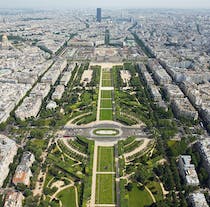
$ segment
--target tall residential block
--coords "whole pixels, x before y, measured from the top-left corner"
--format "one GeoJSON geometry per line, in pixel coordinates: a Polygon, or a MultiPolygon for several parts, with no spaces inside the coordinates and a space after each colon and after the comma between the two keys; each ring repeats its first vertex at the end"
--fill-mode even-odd
{"type": "Polygon", "coordinates": [[[96,18],[97,22],[101,22],[102,17],[101,16],[102,12],[101,8],[97,8],[97,13],[96,18]]]}

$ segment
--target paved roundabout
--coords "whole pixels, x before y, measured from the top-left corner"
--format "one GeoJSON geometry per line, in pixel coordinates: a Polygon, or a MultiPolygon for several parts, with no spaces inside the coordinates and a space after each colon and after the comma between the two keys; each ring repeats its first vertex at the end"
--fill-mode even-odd
{"type": "Polygon", "coordinates": [[[146,127],[143,125],[126,126],[120,123],[112,121],[96,121],[98,122],[93,122],[89,124],[80,126],[72,124],[66,125],[64,128],[66,137],[73,137],[79,135],[92,139],[99,141],[101,140],[103,141],[107,140],[108,141],[116,141],[120,139],[124,139],[131,136],[134,136],[138,138],[145,138],[149,136],[146,132],[146,127]]]}

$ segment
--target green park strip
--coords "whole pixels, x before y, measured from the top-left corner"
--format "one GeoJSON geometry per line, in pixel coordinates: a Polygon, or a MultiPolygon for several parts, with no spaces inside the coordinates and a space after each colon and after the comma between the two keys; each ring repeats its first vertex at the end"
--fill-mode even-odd
{"type": "Polygon", "coordinates": [[[112,98],[112,91],[110,90],[107,91],[103,90],[101,92],[101,98],[112,98]]]}
{"type": "Polygon", "coordinates": [[[100,120],[113,120],[113,114],[112,109],[101,109],[100,112],[100,120]]]}
{"type": "Polygon", "coordinates": [[[149,206],[153,203],[152,199],[150,195],[145,189],[141,189],[141,186],[139,187],[138,188],[136,184],[133,184],[133,186],[132,191],[128,192],[129,198],[129,206],[136,207],[142,207],[149,206]]]}
{"type": "Polygon", "coordinates": [[[107,80],[102,80],[102,87],[111,87],[112,85],[112,81],[109,79],[105,79],[107,80]]]}
{"type": "Polygon", "coordinates": [[[96,201],[95,199],[96,204],[115,204],[115,200],[116,195],[115,194],[115,175],[109,174],[98,174],[96,178],[96,201]]]}
{"type": "Polygon", "coordinates": [[[111,73],[109,72],[103,72],[102,77],[102,79],[111,79],[111,73]]]}
{"type": "Polygon", "coordinates": [[[57,196],[57,198],[61,201],[62,205],[62,207],[76,207],[76,204],[75,191],[74,187],[70,187],[60,192],[57,196]]]}
{"type": "Polygon", "coordinates": [[[112,147],[98,147],[98,154],[97,171],[100,172],[115,172],[114,165],[115,165],[114,160],[114,148],[112,147]]]}
{"type": "Polygon", "coordinates": [[[111,108],[112,110],[112,99],[103,99],[102,98],[100,107],[103,108],[111,108]]]}
{"type": "Polygon", "coordinates": [[[93,135],[94,134],[98,136],[115,136],[119,134],[119,130],[118,129],[114,129],[108,128],[110,129],[106,128],[102,128],[100,129],[96,129],[93,131],[93,135]]]}

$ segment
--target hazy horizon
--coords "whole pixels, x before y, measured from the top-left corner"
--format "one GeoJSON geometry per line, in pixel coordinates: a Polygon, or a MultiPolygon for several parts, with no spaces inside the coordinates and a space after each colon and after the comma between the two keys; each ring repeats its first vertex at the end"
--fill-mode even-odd
{"type": "Polygon", "coordinates": [[[196,9],[210,9],[210,0],[178,0],[171,2],[170,2],[166,0],[149,0],[145,1],[141,0],[106,0],[106,3],[102,0],[89,0],[88,2],[84,0],[71,1],[67,0],[27,0],[29,1],[23,0],[8,0],[1,3],[0,8],[37,8],[42,9],[40,8],[47,9],[45,8],[54,9],[58,8],[56,9],[81,8],[93,8],[97,7],[110,8],[163,8],[196,9]]]}

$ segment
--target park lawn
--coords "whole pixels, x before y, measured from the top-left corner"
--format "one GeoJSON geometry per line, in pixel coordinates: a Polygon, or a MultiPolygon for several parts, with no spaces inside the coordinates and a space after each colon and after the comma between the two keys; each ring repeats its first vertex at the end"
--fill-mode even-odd
{"type": "Polygon", "coordinates": [[[115,196],[116,198],[115,189],[115,175],[111,174],[97,174],[96,181],[96,201],[95,199],[96,204],[115,204],[115,196]]]}
{"type": "Polygon", "coordinates": [[[102,77],[102,79],[111,79],[111,73],[107,72],[103,72],[102,77]]]}
{"type": "Polygon", "coordinates": [[[154,181],[152,181],[148,183],[147,186],[150,190],[155,198],[156,202],[157,201],[163,200],[163,196],[161,187],[159,183],[154,181]]]}
{"type": "Polygon", "coordinates": [[[32,139],[34,140],[30,140],[29,143],[30,143],[29,146],[33,149],[45,149],[47,146],[47,141],[43,139],[32,139]]]}
{"type": "Polygon", "coordinates": [[[143,190],[138,189],[136,184],[133,184],[133,187],[132,191],[128,192],[129,198],[129,207],[142,207],[149,206],[153,203],[152,199],[150,195],[145,189],[143,190]]]}
{"type": "Polygon", "coordinates": [[[100,172],[111,172],[115,171],[114,168],[114,148],[112,147],[98,147],[98,154],[97,171],[100,172]]]}
{"type": "Polygon", "coordinates": [[[112,84],[111,79],[105,79],[107,80],[102,80],[102,87],[112,87],[112,84]]]}
{"type": "Polygon", "coordinates": [[[152,169],[158,165],[160,160],[164,159],[162,158],[164,157],[160,155],[156,157],[147,161],[147,163],[148,167],[152,169]]]}
{"type": "Polygon", "coordinates": [[[75,191],[74,187],[70,187],[64,190],[59,193],[58,193],[57,197],[60,201],[61,199],[62,205],[62,207],[76,207],[76,204],[75,191]]]}
{"type": "Polygon", "coordinates": [[[111,90],[105,91],[107,90],[102,90],[101,93],[101,98],[112,98],[112,91],[111,90]]]}
{"type": "Polygon", "coordinates": [[[167,144],[169,148],[170,147],[174,147],[177,143],[177,141],[175,140],[168,140],[167,144]]]}
{"type": "Polygon", "coordinates": [[[101,108],[111,108],[112,110],[112,99],[102,99],[101,102],[101,106],[100,104],[101,108]]]}
{"type": "Polygon", "coordinates": [[[100,120],[113,120],[113,114],[112,109],[101,109],[100,112],[100,120]]]}

